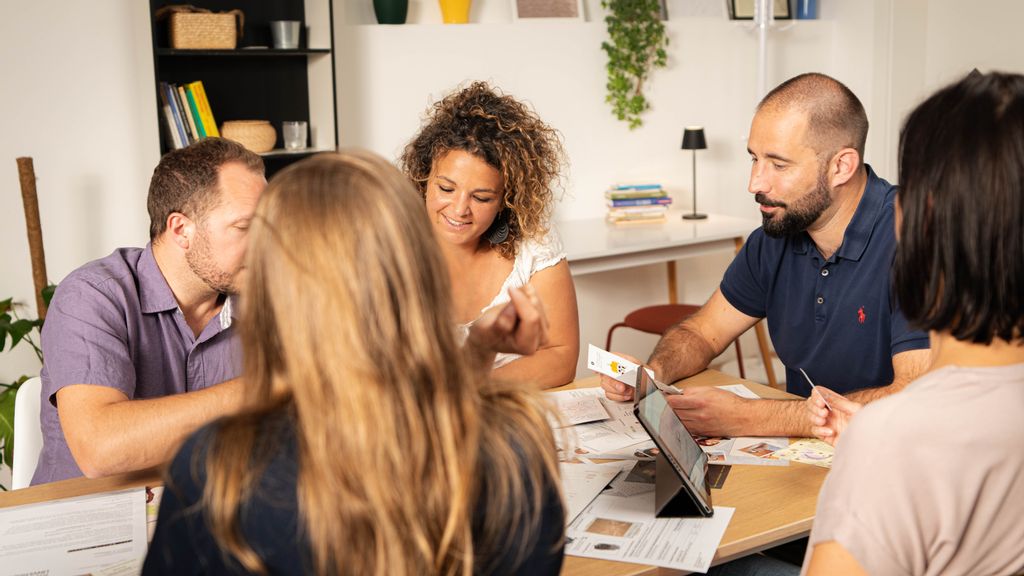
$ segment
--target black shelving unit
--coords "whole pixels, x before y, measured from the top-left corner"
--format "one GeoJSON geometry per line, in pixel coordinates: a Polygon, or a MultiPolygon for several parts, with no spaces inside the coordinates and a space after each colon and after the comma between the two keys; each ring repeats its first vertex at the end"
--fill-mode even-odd
{"type": "MultiPolygon", "coordinates": [[[[333,0],[188,0],[192,5],[218,12],[240,8],[245,14],[243,33],[235,50],[183,50],[171,48],[167,30],[167,20],[156,22],[156,11],[166,5],[179,4],[183,1],[150,0],[155,79],[155,115],[164,131],[159,92],[160,82],[183,84],[198,80],[202,81],[218,127],[228,120],[268,120],[278,133],[274,151],[263,154],[268,177],[291,162],[317,152],[338,149],[333,44],[333,0]],[[302,22],[299,48],[294,50],[273,49],[269,23],[274,20],[297,20],[302,22]],[[283,150],[281,123],[289,120],[306,120],[309,126],[309,139],[306,150],[297,152],[283,150]],[[317,91],[319,107],[311,110],[311,91],[317,91]],[[307,20],[308,6],[314,6],[316,22],[307,20]],[[310,47],[310,37],[316,35],[316,43],[310,47]]],[[[170,151],[165,138],[161,137],[161,154],[170,151]]]]}

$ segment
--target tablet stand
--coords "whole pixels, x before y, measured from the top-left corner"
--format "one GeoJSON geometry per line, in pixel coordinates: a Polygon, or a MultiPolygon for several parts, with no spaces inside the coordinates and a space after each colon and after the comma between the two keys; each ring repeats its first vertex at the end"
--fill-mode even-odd
{"type": "Polygon", "coordinates": [[[655,496],[655,516],[660,518],[671,517],[701,517],[706,516],[696,504],[665,455],[659,451],[656,457],[655,496]]]}

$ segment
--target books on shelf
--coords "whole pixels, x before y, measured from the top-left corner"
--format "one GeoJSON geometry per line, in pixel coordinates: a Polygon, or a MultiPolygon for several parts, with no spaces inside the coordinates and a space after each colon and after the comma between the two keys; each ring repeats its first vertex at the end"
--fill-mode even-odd
{"type": "Polygon", "coordinates": [[[606,204],[608,208],[606,221],[617,224],[634,224],[664,222],[672,199],[660,184],[624,184],[612,186],[605,192],[606,204]]]}
{"type": "Polygon", "coordinates": [[[159,91],[159,95],[161,104],[161,115],[164,121],[163,125],[168,148],[177,149],[183,147],[184,134],[180,125],[174,105],[174,100],[169,98],[169,90],[166,84],[161,83],[159,91]]]}
{"type": "Polygon", "coordinates": [[[201,118],[203,126],[207,136],[219,137],[219,132],[203,85],[201,81],[195,81],[187,85],[187,89],[194,93],[198,109],[199,117],[201,118]]]}
{"type": "Polygon", "coordinates": [[[201,80],[184,84],[177,84],[161,82],[159,92],[166,141],[169,148],[178,149],[209,136],[219,136],[219,134],[209,101],[201,80]]]}

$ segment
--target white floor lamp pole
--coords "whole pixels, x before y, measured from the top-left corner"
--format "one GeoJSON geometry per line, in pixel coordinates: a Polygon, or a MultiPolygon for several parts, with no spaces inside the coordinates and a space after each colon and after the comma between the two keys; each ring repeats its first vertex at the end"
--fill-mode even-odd
{"type": "Polygon", "coordinates": [[[755,5],[755,25],[758,30],[758,58],[757,81],[757,98],[759,102],[767,93],[767,75],[768,41],[769,27],[773,17],[773,7],[772,0],[756,0],[755,5]]]}

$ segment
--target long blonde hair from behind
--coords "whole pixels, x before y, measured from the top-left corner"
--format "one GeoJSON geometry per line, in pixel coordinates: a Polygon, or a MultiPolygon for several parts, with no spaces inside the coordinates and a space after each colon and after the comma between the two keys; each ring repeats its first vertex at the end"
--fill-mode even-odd
{"type": "Polygon", "coordinates": [[[203,503],[217,543],[250,571],[265,572],[265,565],[241,535],[240,511],[273,454],[267,416],[286,414],[294,424],[297,446],[300,531],[307,539],[316,573],[393,575],[468,574],[484,569],[479,559],[506,548],[508,535],[518,529],[524,536],[517,558],[522,558],[539,537],[544,492],[556,484],[557,461],[543,401],[526,387],[484,382],[472,372],[456,336],[446,268],[415,188],[391,164],[368,152],[319,155],[290,166],[271,181],[256,210],[246,260],[247,274],[240,327],[245,359],[244,378],[256,401],[249,410],[220,422],[205,462],[208,474],[203,503]]]}

